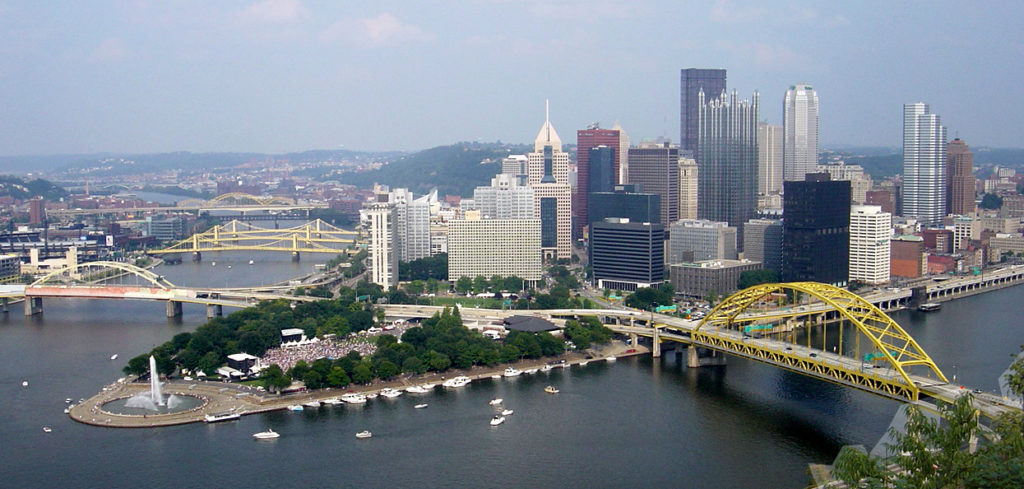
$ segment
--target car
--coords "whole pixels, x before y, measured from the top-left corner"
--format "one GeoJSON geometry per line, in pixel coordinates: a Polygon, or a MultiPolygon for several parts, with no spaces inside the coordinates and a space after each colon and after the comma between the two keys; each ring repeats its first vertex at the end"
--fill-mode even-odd
{"type": "Polygon", "coordinates": [[[785,350],[787,351],[791,351],[794,349],[791,347],[786,347],[785,350]]]}
{"type": "Polygon", "coordinates": [[[817,354],[815,353],[811,353],[808,355],[812,358],[816,358],[817,356],[817,354]]]}

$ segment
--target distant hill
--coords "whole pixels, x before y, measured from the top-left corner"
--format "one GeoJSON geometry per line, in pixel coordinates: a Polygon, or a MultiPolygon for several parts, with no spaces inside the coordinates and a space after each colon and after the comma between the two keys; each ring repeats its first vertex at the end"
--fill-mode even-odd
{"type": "Polygon", "coordinates": [[[9,196],[21,200],[25,200],[36,196],[40,196],[49,201],[55,201],[60,199],[69,195],[66,190],[46,180],[38,179],[27,181],[15,176],[0,175],[0,196],[9,196]]]}
{"type": "Polygon", "coordinates": [[[355,173],[347,173],[329,176],[344,183],[364,187],[379,183],[395,188],[408,188],[418,194],[427,192],[436,187],[442,196],[446,194],[471,196],[475,187],[489,184],[491,178],[501,171],[501,159],[511,154],[523,154],[533,149],[529,146],[520,144],[462,142],[446,146],[440,146],[404,156],[393,160],[378,170],[355,173]]]}
{"type": "MultiPolygon", "coordinates": [[[[876,181],[902,173],[903,159],[901,149],[873,148],[849,148],[847,149],[837,150],[833,153],[841,155],[845,162],[852,165],[861,165],[868,174],[876,181]]],[[[1024,168],[1024,149],[1008,148],[988,148],[984,147],[976,148],[971,147],[974,157],[973,165],[976,169],[996,165],[1015,168],[1024,168]]]]}

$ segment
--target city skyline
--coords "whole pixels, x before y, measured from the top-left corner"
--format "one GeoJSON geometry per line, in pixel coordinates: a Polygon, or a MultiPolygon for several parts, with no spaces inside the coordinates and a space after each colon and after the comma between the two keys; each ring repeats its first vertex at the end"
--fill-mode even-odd
{"type": "MultiPolygon", "coordinates": [[[[414,150],[465,140],[526,142],[542,99],[551,99],[557,127],[580,129],[597,120],[609,126],[617,119],[636,141],[679,135],[679,70],[692,66],[728,69],[730,88],[746,93],[756,90],[773,100],[795,81],[806,81],[822,93],[821,145],[900,146],[900,105],[927,99],[952,132],[977,147],[1019,147],[1016,135],[1024,124],[1024,114],[1014,110],[1024,99],[1016,82],[1024,73],[1024,66],[1014,62],[1024,47],[1024,37],[1014,22],[1024,7],[1008,1],[959,9],[951,1],[922,10],[910,5],[811,5],[793,2],[765,7],[752,1],[682,2],[473,2],[442,10],[435,5],[392,2],[347,6],[309,0],[236,1],[172,6],[139,2],[96,2],[77,4],[0,3],[0,31],[8,41],[0,51],[0,98],[6,109],[0,132],[0,156],[105,152],[244,151],[275,153],[313,149],[414,150]],[[514,76],[540,54],[565,61],[563,68],[544,77],[514,76]],[[936,30],[954,31],[969,34],[938,40],[945,58],[960,60],[955,73],[933,56],[936,30]],[[999,97],[967,98],[967,92],[994,93],[999,97]],[[686,31],[673,28],[681,18],[689,19],[686,31]]],[[[783,115],[775,107],[761,117],[778,125],[783,115]]]]}

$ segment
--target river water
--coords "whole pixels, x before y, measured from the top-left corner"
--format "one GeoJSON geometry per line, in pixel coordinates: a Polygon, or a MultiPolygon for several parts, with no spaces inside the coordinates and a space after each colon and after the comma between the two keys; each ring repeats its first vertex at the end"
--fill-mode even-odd
{"type": "MultiPolygon", "coordinates": [[[[874,445],[887,426],[898,403],[733,357],[725,368],[686,369],[671,354],[656,362],[646,356],[506,380],[476,382],[458,391],[373,400],[363,406],[325,407],[315,411],[268,413],[218,425],[197,424],[157,429],[109,429],[76,424],[63,413],[65,397],[88,397],[116,378],[129,358],[205,322],[205,308],[186,305],[182,319],[166,319],[162,302],[49,300],[41,317],[24,318],[18,305],[0,319],[0,487],[99,487],[140,489],[191,487],[583,487],[648,487],[661,486],[735,488],[758,487],[798,488],[807,485],[806,464],[830,462],[843,444],[874,445]],[[487,400],[499,396],[514,413],[501,427],[487,424],[494,411],[487,400]],[[255,442],[250,434],[270,428],[282,434],[275,442],[255,442]],[[357,440],[353,434],[366,428],[375,434],[370,440],[357,440]],[[542,392],[549,383],[562,391],[556,396],[542,392]],[[426,402],[427,409],[413,409],[414,404],[426,402]]],[[[997,390],[997,378],[1024,340],[1017,307],[1024,299],[1024,287],[1016,287],[947,303],[936,313],[898,312],[893,315],[950,376],[984,390],[997,390]]],[[[178,285],[234,286],[268,284],[312,271],[313,260],[292,263],[287,255],[248,256],[210,253],[201,262],[161,267],[159,272],[178,285]]]]}

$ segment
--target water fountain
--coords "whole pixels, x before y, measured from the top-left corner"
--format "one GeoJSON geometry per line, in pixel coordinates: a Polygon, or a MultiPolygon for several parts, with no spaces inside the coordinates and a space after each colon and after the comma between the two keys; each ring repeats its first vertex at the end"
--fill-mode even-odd
{"type": "Polygon", "coordinates": [[[165,397],[162,392],[162,388],[154,356],[150,356],[150,388],[148,392],[142,392],[126,399],[116,400],[104,405],[104,410],[121,414],[143,414],[147,412],[154,412],[158,414],[165,414],[190,409],[202,402],[198,399],[191,396],[184,396],[172,395],[165,397]]]}

